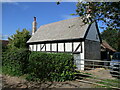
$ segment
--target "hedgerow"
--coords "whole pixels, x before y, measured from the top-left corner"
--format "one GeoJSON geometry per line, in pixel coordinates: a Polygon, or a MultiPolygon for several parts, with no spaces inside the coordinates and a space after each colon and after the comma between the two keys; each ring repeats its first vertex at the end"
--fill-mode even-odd
{"type": "Polygon", "coordinates": [[[29,65],[28,69],[29,75],[27,78],[29,80],[37,81],[38,80],[42,81],[46,80],[51,81],[58,81],[73,80],[74,78],[74,72],[75,66],[73,62],[73,56],[69,54],[57,53],[47,53],[35,52],[31,52],[30,56],[29,57],[29,65]]]}
{"type": "Polygon", "coordinates": [[[2,72],[5,74],[13,75],[17,76],[22,75],[28,72],[26,71],[27,69],[28,60],[30,52],[29,50],[25,49],[15,49],[13,50],[7,51],[2,53],[2,72]]]}
{"type": "Polygon", "coordinates": [[[73,56],[69,54],[59,53],[50,53],[34,52],[30,52],[29,50],[25,49],[16,49],[8,51],[7,52],[3,52],[2,58],[3,72],[5,74],[13,75],[14,76],[18,76],[26,74],[26,79],[32,81],[58,81],[73,80],[74,78],[74,74],[75,66],[73,62],[73,56]]]}

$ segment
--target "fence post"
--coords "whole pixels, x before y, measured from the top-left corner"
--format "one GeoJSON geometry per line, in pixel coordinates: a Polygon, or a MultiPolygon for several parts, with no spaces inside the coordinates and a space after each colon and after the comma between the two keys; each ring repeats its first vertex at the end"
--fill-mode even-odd
{"type": "Polygon", "coordinates": [[[94,60],[93,62],[93,70],[94,68],[94,60]]]}

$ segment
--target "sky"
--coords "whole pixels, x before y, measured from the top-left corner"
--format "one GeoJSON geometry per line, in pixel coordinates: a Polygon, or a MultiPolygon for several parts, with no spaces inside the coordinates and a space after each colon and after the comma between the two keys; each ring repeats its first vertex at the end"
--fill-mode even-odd
{"type": "MultiPolygon", "coordinates": [[[[3,39],[6,39],[17,32],[15,31],[19,29],[21,31],[25,28],[31,32],[32,31],[32,27],[33,17],[35,16],[37,20],[37,28],[38,28],[42,25],[51,23],[63,20],[72,18],[77,17],[79,16],[72,16],[69,14],[75,13],[76,7],[76,2],[61,2],[61,4],[59,5],[56,4],[56,2],[7,2],[5,3],[6,2],[2,3],[2,31],[3,39]]],[[[102,31],[101,29],[100,32],[102,31]]],[[[100,22],[99,24],[101,24],[100,22]]]]}

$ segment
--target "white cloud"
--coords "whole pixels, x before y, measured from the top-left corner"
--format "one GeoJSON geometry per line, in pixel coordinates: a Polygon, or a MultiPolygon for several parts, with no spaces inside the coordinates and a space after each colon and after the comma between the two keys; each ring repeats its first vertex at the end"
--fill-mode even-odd
{"type": "Polygon", "coordinates": [[[10,0],[3,2],[3,4],[6,3],[6,4],[10,4],[18,6],[20,4],[17,2],[12,2],[11,0],[9,1],[10,0]]]}
{"type": "MultiPolygon", "coordinates": [[[[23,5],[22,3],[18,2],[12,2],[12,0],[6,0],[9,2],[2,2],[4,3],[14,5],[24,10],[26,10],[30,7],[27,5],[23,5]]],[[[23,1],[23,3],[24,3],[24,2],[23,1]]]]}

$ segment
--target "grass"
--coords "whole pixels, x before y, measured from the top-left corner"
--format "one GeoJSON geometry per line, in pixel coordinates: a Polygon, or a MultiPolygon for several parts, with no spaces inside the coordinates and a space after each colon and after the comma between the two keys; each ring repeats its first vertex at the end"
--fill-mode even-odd
{"type": "Polygon", "coordinates": [[[96,83],[102,84],[107,86],[108,88],[112,86],[112,87],[116,87],[120,88],[120,80],[117,79],[113,80],[109,79],[105,79],[100,82],[98,82],[96,83]]]}
{"type": "Polygon", "coordinates": [[[113,79],[115,80],[111,79],[107,79],[103,80],[106,81],[116,83],[120,83],[120,79],[113,79]]]}
{"type": "Polygon", "coordinates": [[[97,80],[101,80],[99,81],[94,82],[98,84],[103,84],[103,86],[99,86],[99,85],[96,87],[106,87],[104,88],[116,87],[120,88],[120,80],[118,79],[113,79],[115,80],[111,79],[100,79],[96,77],[86,77],[89,78],[97,80]]]}
{"type": "Polygon", "coordinates": [[[96,80],[92,82],[95,82],[96,84],[102,84],[101,86],[99,85],[95,86],[100,88],[101,87],[101,88],[111,88],[111,87],[117,87],[120,88],[120,79],[100,79],[99,77],[96,76],[89,73],[83,73],[83,72],[82,73],[80,72],[80,74],[84,74],[84,75],[87,75],[91,77],[84,77],[84,79],[92,79],[92,80],[96,80]],[[99,80],[99,81],[96,81],[99,80]],[[103,85],[103,86],[102,85],[103,85]]]}

